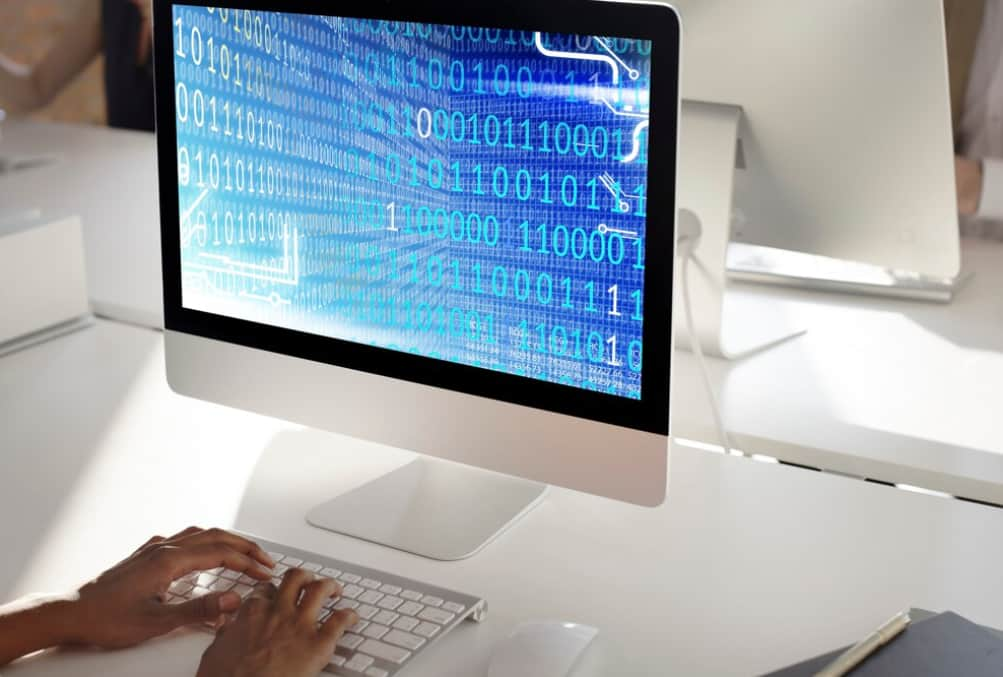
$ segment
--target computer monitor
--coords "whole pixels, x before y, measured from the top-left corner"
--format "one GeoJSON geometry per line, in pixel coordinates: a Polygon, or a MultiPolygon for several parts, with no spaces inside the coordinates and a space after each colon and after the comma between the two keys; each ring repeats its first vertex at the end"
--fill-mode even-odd
{"type": "Polygon", "coordinates": [[[679,33],[677,15],[663,6],[572,1],[319,3],[310,1],[158,2],[154,6],[167,376],[177,392],[473,466],[469,468],[421,460],[311,513],[310,522],[445,560],[469,555],[539,498],[546,483],[653,507],[665,499],[668,448],[679,33]]]}
{"type": "Polygon", "coordinates": [[[952,132],[942,0],[676,0],[685,30],[682,95],[687,100],[733,104],[743,109],[742,167],[735,176],[735,205],[740,215],[733,234],[734,241],[833,257],[944,278],[957,276],[960,260],[954,176],[952,132]]]}

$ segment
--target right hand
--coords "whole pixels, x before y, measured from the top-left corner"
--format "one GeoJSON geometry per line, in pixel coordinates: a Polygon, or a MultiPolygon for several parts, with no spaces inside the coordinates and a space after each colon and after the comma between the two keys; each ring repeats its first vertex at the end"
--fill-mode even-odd
{"type": "Polygon", "coordinates": [[[219,628],[214,642],[203,655],[196,677],[316,677],[328,663],[344,631],[358,621],[358,615],[352,610],[337,610],[323,623],[318,625],[316,620],[325,601],[340,594],[340,585],[334,580],[323,578],[315,580],[313,574],[299,569],[289,569],[278,589],[270,583],[260,583],[239,609],[236,618],[219,628]]]}

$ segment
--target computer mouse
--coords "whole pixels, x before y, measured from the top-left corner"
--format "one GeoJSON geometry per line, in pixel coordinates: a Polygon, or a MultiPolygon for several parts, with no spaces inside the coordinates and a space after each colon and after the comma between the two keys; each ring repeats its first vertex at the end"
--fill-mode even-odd
{"type": "Polygon", "coordinates": [[[595,661],[587,660],[589,649],[599,632],[595,627],[576,623],[553,621],[531,621],[520,624],[511,635],[496,646],[489,664],[488,677],[568,677],[572,675],[586,677],[595,661]],[[582,674],[581,669],[585,669],[586,673],[582,674]]]}

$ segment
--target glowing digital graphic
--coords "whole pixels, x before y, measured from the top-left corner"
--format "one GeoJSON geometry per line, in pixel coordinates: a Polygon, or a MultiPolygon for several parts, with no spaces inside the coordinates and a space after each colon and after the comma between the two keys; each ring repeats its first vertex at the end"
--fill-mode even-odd
{"type": "Polygon", "coordinates": [[[632,398],[640,398],[646,226],[650,42],[611,36],[570,35],[464,26],[446,26],[174,5],[175,91],[183,306],[187,308],[632,398]]]}

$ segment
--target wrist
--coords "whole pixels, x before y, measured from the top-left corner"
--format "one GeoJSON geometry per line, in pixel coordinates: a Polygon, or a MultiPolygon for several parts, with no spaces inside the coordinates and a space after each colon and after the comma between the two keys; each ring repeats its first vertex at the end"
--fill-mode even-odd
{"type": "Polygon", "coordinates": [[[71,616],[74,603],[71,598],[46,596],[23,599],[0,608],[0,666],[25,655],[63,644],[72,643],[73,639],[71,616]]]}
{"type": "Polygon", "coordinates": [[[29,612],[34,616],[33,621],[38,638],[46,645],[39,648],[46,648],[83,642],[82,629],[84,625],[80,620],[79,607],[80,603],[74,594],[65,596],[51,597],[45,600],[29,612]]]}

